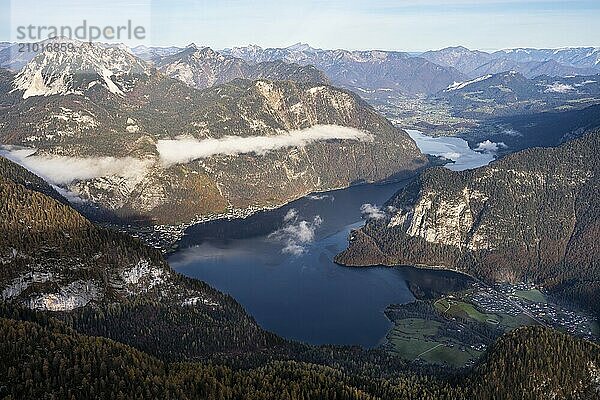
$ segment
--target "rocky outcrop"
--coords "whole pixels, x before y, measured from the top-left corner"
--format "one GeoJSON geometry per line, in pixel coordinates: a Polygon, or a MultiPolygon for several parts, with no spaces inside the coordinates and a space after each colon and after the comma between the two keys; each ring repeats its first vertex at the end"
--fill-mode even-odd
{"type": "Polygon", "coordinates": [[[347,265],[412,264],[455,269],[469,273],[489,281],[504,281],[525,280],[538,282],[571,299],[577,299],[589,306],[600,294],[598,257],[600,249],[594,242],[600,225],[600,212],[596,200],[600,192],[598,176],[600,132],[596,131],[559,147],[533,149],[513,154],[489,165],[472,171],[454,172],[441,168],[429,170],[392,198],[386,205],[384,217],[369,221],[364,228],[352,233],[349,248],[336,257],[338,262],[347,265]]]}

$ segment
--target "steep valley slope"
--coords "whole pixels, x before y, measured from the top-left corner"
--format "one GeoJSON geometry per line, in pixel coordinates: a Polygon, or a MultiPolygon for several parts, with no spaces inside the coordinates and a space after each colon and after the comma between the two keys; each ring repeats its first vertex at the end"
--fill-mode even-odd
{"type": "Polygon", "coordinates": [[[4,154],[69,192],[69,196],[108,217],[164,224],[188,222],[199,216],[217,214],[239,209],[274,207],[309,193],[344,187],[357,182],[371,182],[411,175],[428,162],[404,131],[396,128],[353,93],[324,84],[287,81],[238,80],[201,91],[169,78],[129,54],[122,54],[118,48],[101,58],[95,57],[94,45],[80,45],[72,55],[59,58],[40,52],[17,76],[3,71],[0,100],[0,140],[2,145],[12,145],[4,154]],[[165,162],[164,148],[171,149],[165,162]]]}
{"type": "Polygon", "coordinates": [[[213,289],[202,282],[184,277],[173,271],[163,259],[159,252],[124,234],[97,227],[77,212],[51,187],[38,177],[0,156],[0,301],[14,307],[46,312],[66,321],[80,331],[113,338],[166,358],[184,355],[191,358],[221,352],[240,351],[254,351],[267,345],[280,343],[274,336],[262,330],[234,299],[213,289]]]}
{"type": "Polygon", "coordinates": [[[509,155],[485,167],[456,173],[443,168],[429,169],[390,200],[380,218],[369,220],[365,227],[353,232],[348,249],[336,257],[337,262],[348,265],[407,264],[456,269],[489,281],[528,281],[542,284],[552,293],[585,306],[598,315],[600,294],[600,248],[597,241],[600,236],[600,210],[598,201],[600,197],[599,168],[600,131],[595,131],[555,148],[533,148],[509,155]]]}

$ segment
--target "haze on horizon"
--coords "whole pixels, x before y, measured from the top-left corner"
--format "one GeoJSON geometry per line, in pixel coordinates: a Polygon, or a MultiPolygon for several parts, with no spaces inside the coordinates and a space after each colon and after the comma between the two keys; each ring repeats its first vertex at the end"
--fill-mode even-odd
{"type": "Polygon", "coordinates": [[[307,43],[316,48],[376,49],[420,51],[460,45],[473,49],[488,50],[521,47],[549,48],[591,46],[600,46],[600,29],[596,26],[600,16],[600,2],[593,0],[536,0],[525,2],[517,0],[372,0],[308,0],[300,2],[289,0],[267,0],[263,1],[231,0],[212,1],[200,0],[103,0],[58,0],[51,2],[28,0],[0,0],[0,41],[14,40],[16,26],[26,24],[75,26],[85,19],[96,25],[118,25],[130,20],[147,27],[148,37],[144,43],[130,41],[129,45],[184,46],[192,42],[218,49],[228,47],[255,44],[265,47],[285,47],[298,42],[307,43]]]}

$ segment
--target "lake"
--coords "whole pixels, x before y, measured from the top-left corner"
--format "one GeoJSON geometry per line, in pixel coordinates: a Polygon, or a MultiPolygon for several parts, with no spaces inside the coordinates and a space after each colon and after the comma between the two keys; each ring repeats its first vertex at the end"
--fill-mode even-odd
{"type": "Polygon", "coordinates": [[[417,130],[406,130],[409,135],[416,143],[422,153],[445,158],[454,162],[445,165],[446,168],[456,171],[477,168],[488,164],[495,159],[495,152],[489,151],[476,151],[470,148],[468,142],[459,137],[430,137],[417,130]]]}
{"type": "Polygon", "coordinates": [[[180,250],[169,257],[169,262],[174,269],[188,276],[203,280],[218,289],[233,296],[257,321],[261,326],[284,337],[314,344],[343,344],[373,347],[381,343],[392,324],[383,313],[388,305],[414,301],[407,282],[413,282],[422,287],[448,288],[463,282],[464,278],[458,274],[446,271],[419,270],[408,267],[390,268],[386,267],[348,268],[333,263],[333,257],[345,248],[350,230],[362,226],[361,206],[367,202],[381,204],[402,187],[402,183],[386,185],[365,185],[303,198],[280,209],[257,214],[243,220],[217,221],[191,227],[182,240],[180,250]]]}
{"type": "MultiPolygon", "coordinates": [[[[388,305],[415,301],[408,285],[416,285],[421,288],[443,292],[463,286],[468,278],[456,273],[448,271],[421,270],[410,267],[385,267],[351,268],[337,265],[332,261],[335,255],[345,249],[350,231],[363,226],[365,215],[376,211],[394,194],[404,186],[405,182],[380,185],[368,184],[335,191],[307,196],[278,209],[259,213],[244,219],[214,221],[190,227],[180,243],[180,249],[167,259],[175,270],[188,276],[202,280],[221,291],[232,295],[264,328],[284,337],[314,344],[338,344],[374,347],[381,344],[392,324],[383,313],[388,305]]],[[[470,165],[480,164],[483,160],[473,161],[474,156],[466,143],[462,146],[458,141],[439,140],[430,142],[422,151],[438,153],[444,150],[461,151],[464,157],[457,157],[457,163],[447,165],[466,167],[467,164],[458,162],[461,158],[470,165]]],[[[422,145],[427,139],[419,138],[422,145]]]]}

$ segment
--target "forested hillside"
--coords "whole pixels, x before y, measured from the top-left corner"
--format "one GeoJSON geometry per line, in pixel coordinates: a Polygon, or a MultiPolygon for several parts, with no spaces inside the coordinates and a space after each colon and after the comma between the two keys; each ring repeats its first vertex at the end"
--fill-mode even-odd
{"type": "Polygon", "coordinates": [[[348,374],[339,369],[292,361],[277,361],[253,368],[240,370],[214,364],[182,363],[167,364],[135,349],[107,339],[78,334],[58,322],[37,323],[0,318],[0,350],[4,356],[0,359],[0,397],[15,399],[46,398],[66,399],[79,398],[102,399],[309,399],[479,399],[488,398],[521,399],[558,398],[591,399],[598,394],[600,382],[600,349],[597,345],[541,328],[523,328],[503,338],[487,355],[485,359],[473,372],[445,381],[424,375],[406,374],[395,377],[373,379],[366,376],[348,374]]]}
{"type": "Polygon", "coordinates": [[[349,265],[398,264],[422,265],[458,269],[490,282],[503,281],[528,281],[543,285],[551,292],[565,299],[578,302],[598,314],[600,297],[600,248],[598,241],[600,234],[600,189],[599,172],[600,130],[554,148],[534,148],[510,155],[485,167],[470,171],[454,172],[441,168],[430,169],[388,201],[385,217],[370,220],[365,227],[353,233],[349,248],[337,257],[338,262],[349,265]]]}
{"type": "Polygon", "coordinates": [[[61,199],[53,189],[31,173],[5,159],[0,157],[0,291],[2,301],[33,309],[51,311],[77,329],[89,333],[111,337],[166,358],[192,358],[220,352],[240,352],[253,351],[279,341],[272,335],[263,331],[232,298],[217,291],[202,282],[186,278],[172,271],[157,250],[148,247],[128,235],[97,227],[69,206],[45,194],[61,199]]]}

